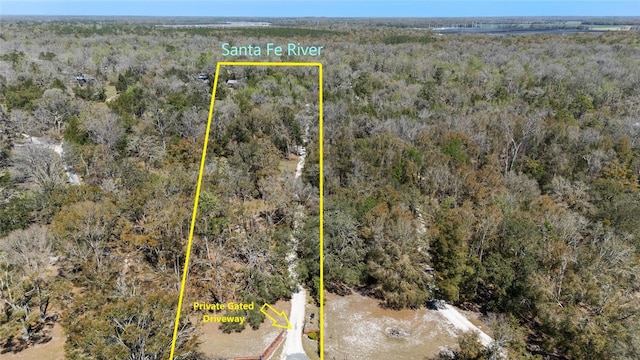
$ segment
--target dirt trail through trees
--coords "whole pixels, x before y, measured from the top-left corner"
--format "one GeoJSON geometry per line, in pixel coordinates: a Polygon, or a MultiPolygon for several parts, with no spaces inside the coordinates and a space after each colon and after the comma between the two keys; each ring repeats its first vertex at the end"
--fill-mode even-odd
{"type": "MultiPolygon", "coordinates": [[[[298,285],[298,291],[292,296],[291,303],[291,309],[289,315],[289,319],[292,327],[287,331],[286,338],[282,354],[281,359],[285,360],[289,357],[295,355],[306,357],[302,343],[302,334],[305,316],[306,292],[302,286],[298,285]]],[[[289,263],[289,272],[292,278],[297,280],[297,276],[295,272],[296,256],[295,249],[298,241],[292,237],[293,246],[292,251],[286,256],[289,263]]],[[[303,147],[300,152],[300,157],[296,169],[295,178],[300,179],[305,161],[306,155],[306,151],[303,147]]],[[[308,126],[305,130],[305,138],[308,131],[308,126]]],[[[296,216],[299,217],[298,213],[296,216]]]]}

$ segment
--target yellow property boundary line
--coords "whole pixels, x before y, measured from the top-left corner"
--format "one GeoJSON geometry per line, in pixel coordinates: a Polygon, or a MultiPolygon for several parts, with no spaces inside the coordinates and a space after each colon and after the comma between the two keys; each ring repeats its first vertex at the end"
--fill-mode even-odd
{"type": "Polygon", "coordinates": [[[183,301],[190,257],[193,237],[205,162],[216,93],[221,66],[268,66],[291,67],[318,67],[319,73],[319,181],[320,192],[319,205],[319,252],[320,283],[319,292],[320,298],[319,331],[320,359],[324,360],[324,285],[323,266],[324,260],[323,245],[323,212],[324,208],[323,203],[323,189],[324,185],[323,172],[323,68],[321,63],[317,62],[218,62],[216,67],[213,88],[204,141],[202,157],[201,159],[192,216],[184,265],[173,333],[169,360],[174,360],[174,356],[179,328],[179,323],[183,301]]]}

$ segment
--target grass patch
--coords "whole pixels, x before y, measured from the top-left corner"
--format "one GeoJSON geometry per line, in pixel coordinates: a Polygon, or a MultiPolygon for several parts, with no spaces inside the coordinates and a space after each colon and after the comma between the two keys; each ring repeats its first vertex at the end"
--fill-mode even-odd
{"type": "Polygon", "coordinates": [[[294,155],[290,155],[290,159],[286,160],[281,160],[278,166],[280,170],[283,174],[290,173],[295,174],[297,168],[298,160],[299,162],[299,157],[294,155]]]}

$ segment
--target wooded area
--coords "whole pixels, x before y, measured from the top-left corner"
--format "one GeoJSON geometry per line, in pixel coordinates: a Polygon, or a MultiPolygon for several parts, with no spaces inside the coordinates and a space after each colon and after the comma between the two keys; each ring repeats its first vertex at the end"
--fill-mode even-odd
{"type": "MultiPolygon", "coordinates": [[[[362,292],[391,308],[418,308],[437,298],[501,317],[493,336],[511,359],[640,359],[640,187],[640,38],[637,33],[505,36],[479,35],[433,35],[429,31],[363,24],[329,30],[325,25],[273,29],[161,28],[141,23],[51,21],[47,22],[3,22],[0,27],[0,300],[0,351],[17,351],[47,340],[49,325],[60,321],[67,337],[65,352],[68,359],[165,359],[168,355],[215,66],[221,43],[252,44],[294,38],[296,42],[324,47],[321,60],[324,66],[325,288],[334,293],[362,292]],[[69,185],[64,165],[81,178],[81,185],[69,185]],[[62,145],[63,157],[33,139],[62,145]]],[[[304,205],[305,217],[297,232],[298,278],[317,295],[319,285],[317,75],[313,69],[233,68],[221,72],[194,244],[191,296],[207,296],[213,301],[273,301],[290,297],[293,288],[284,255],[290,251],[296,205],[304,205]],[[301,140],[307,126],[309,131],[302,187],[281,166],[301,140]],[[239,80],[238,88],[225,85],[229,79],[239,80]]],[[[196,324],[183,319],[176,359],[207,359],[199,352],[196,324]]],[[[489,353],[464,336],[455,359],[488,359],[489,353]]],[[[299,58],[265,58],[260,61],[305,61],[299,58]]],[[[255,327],[264,320],[259,313],[248,324],[255,327]]]]}

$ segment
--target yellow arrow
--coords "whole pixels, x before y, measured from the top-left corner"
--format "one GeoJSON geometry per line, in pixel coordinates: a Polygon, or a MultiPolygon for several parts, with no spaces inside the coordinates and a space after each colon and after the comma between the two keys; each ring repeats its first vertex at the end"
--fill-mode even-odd
{"type": "Polygon", "coordinates": [[[267,317],[272,321],[272,326],[281,328],[286,329],[290,329],[292,328],[288,319],[285,313],[285,311],[277,312],[275,308],[270,305],[266,303],[261,307],[260,311],[267,317]]]}

